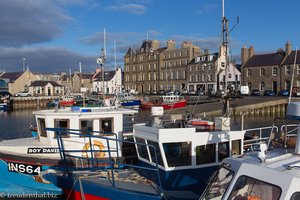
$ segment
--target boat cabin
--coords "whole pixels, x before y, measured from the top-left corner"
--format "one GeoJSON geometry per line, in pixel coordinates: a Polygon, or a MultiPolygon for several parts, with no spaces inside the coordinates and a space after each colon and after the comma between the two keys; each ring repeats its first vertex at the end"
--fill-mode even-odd
{"type": "MultiPolygon", "coordinates": [[[[38,135],[37,138],[39,142],[45,145],[57,145],[57,136],[55,132],[49,130],[45,130],[45,128],[53,128],[72,129],[76,129],[78,134],[70,136],[69,134],[62,135],[65,141],[66,145],[83,148],[86,143],[88,143],[87,139],[80,134],[90,134],[101,135],[106,134],[110,137],[115,138],[122,138],[124,133],[132,132],[132,126],[134,114],[138,112],[136,111],[122,108],[104,107],[71,107],[69,108],[60,109],[54,110],[45,110],[35,111],[33,114],[35,115],[38,135]]],[[[96,145],[99,149],[101,145],[96,145]]],[[[107,144],[103,144],[104,148],[107,144]]],[[[105,141],[98,141],[103,143],[105,141]]]]}
{"type": "Polygon", "coordinates": [[[163,102],[166,103],[172,103],[177,102],[185,99],[184,98],[183,96],[175,95],[165,95],[161,97],[163,102]]]}
{"type": "MultiPolygon", "coordinates": [[[[195,127],[187,128],[174,123],[168,126],[155,127],[144,124],[134,124],[134,138],[137,143],[146,144],[150,144],[155,148],[158,160],[158,164],[161,169],[168,170],[185,169],[199,167],[205,167],[215,165],[219,165],[223,159],[232,156],[237,156],[243,154],[243,147],[244,131],[222,131],[218,130],[206,131],[200,131],[195,127]]],[[[154,149],[147,149],[146,146],[137,145],[138,158],[143,161],[152,165],[156,165],[155,157],[155,153],[154,149]]]]}

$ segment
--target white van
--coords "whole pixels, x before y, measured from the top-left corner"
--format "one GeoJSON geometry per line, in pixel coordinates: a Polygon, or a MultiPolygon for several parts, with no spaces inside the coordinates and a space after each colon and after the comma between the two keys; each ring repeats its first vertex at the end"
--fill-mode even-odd
{"type": "Polygon", "coordinates": [[[249,95],[250,89],[249,91],[249,86],[241,86],[240,91],[242,96],[243,95],[249,95]]]}

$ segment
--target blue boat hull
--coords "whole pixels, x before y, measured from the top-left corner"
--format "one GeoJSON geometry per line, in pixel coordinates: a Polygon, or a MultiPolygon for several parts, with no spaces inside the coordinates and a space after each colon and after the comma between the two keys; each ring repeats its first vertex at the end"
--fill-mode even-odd
{"type": "Polygon", "coordinates": [[[0,111],[8,111],[9,109],[9,105],[8,105],[5,103],[2,104],[1,102],[0,107],[0,111]]]}
{"type": "Polygon", "coordinates": [[[139,107],[141,103],[141,101],[139,100],[126,100],[122,101],[121,105],[124,107],[139,107]]]}
{"type": "MultiPolygon", "coordinates": [[[[62,190],[54,185],[54,184],[48,182],[44,182],[46,183],[36,181],[34,176],[32,175],[15,172],[8,171],[8,167],[7,162],[2,160],[2,162],[0,162],[0,169],[1,173],[0,182],[0,190],[2,195],[17,194],[49,194],[54,196],[52,197],[57,197],[62,194],[62,190]]],[[[49,166],[42,166],[42,169],[45,170],[49,168],[49,166]]]]}
{"type": "MultiPolygon", "coordinates": [[[[218,165],[214,165],[216,166],[202,167],[203,168],[189,169],[177,170],[167,171],[160,169],[160,175],[163,189],[165,190],[176,191],[180,192],[189,191],[191,196],[185,198],[192,199],[199,199],[200,196],[205,189],[207,185],[209,179],[214,172],[218,169],[218,165]]],[[[158,183],[157,178],[157,174],[155,173],[150,174],[148,170],[146,174],[142,171],[138,171],[144,176],[150,179],[156,183],[158,183]]],[[[148,164],[141,161],[140,165],[146,167],[152,167],[148,164]]]]}
{"type": "MultiPolygon", "coordinates": [[[[79,178],[73,175],[68,176],[66,175],[58,175],[48,174],[44,176],[44,177],[53,183],[57,184],[57,186],[63,188],[65,195],[66,196],[73,200],[81,200],[83,194],[86,200],[109,200],[107,199],[114,200],[129,200],[127,199],[134,200],[158,200],[163,199],[158,193],[154,194],[150,194],[138,192],[130,191],[130,189],[121,189],[117,187],[113,187],[109,184],[102,184],[97,181],[101,181],[101,178],[97,178],[93,180],[88,180],[90,179],[82,178],[79,182],[79,178]],[[80,192],[83,190],[85,192],[80,192]]],[[[137,183],[135,187],[140,187],[137,183]]]]}

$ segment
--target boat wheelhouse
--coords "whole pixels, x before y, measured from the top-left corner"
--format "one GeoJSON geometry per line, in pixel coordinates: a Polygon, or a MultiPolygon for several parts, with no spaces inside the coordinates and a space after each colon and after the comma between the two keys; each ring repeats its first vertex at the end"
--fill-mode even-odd
{"type": "MultiPolygon", "coordinates": [[[[111,106],[109,107],[88,108],[82,107],[71,107],[62,109],[42,110],[33,112],[36,118],[37,130],[37,136],[29,138],[22,138],[10,140],[5,140],[0,142],[0,157],[3,161],[0,165],[2,172],[1,180],[26,188],[30,191],[28,188],[38,188],[35,190],[42,193],[47,192],[61,193],[60,189],[46,181],[40,178],[42,173],[51,167],[59,167],[62,165],[57,142],[57,133],[48,131],[44,128],[78,129],[77,134],[72,136],[64,132],[63,138],[66,147],[83,150],[82,156],[89,157],[84,150],[93,149],[104,152],[108,147],[119,150],[110,156],[112,157],[122,157],[122,147],[117,143],[113,142],[108,144],[103,141],[99,140],[88,141],[86,134],[95,134],[110,138],[122,138],[125,133],[129,134],[132,133],[132,125],[134,116],[137,111],[111,106]]],[[[89,168],[91,163],[87,160],[80,160],[72,158],[67,163],[76,168],[89,168]]],[[[101,159],[107,159],[108,153],[99,152],[92,155],[101,159]]]]}
{"type": "MultiPolygon", "coordinates": [[[[138,158],[142,165],[149,166],[153,166],[158,165],[160,172],[162,185],[165,190],[185,191],[189,191],[190,197],[188,198],[198,197],[205,188],[208,179],[217,168],[224,158],[241,155],[243,152],[244,137],[245,131],[231,131],[229,125],[230,118],[216,118],[216,126],[214,130],[208,131],[189,126],[184,120],[173,120],[166,122],[160,120],[163,115],[163,107],[152,107],[153,116],[153,120],[152,124],[134,124],[134,137],[136,144],[138,158]],[[143,145],[138,144],[148,144],[157,148],[155,152],[143,145]],[[153,160],[155,153],[158,157],[158,164],[153,160]]],[[[145,176],[151,178],[152,174],[142,174],[145,176]]]]}

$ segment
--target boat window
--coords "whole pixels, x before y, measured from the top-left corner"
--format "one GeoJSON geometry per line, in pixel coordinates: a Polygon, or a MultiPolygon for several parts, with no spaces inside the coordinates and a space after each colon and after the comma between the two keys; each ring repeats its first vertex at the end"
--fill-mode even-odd
{"type": "Polygon", "coordinates": [[[292,195],[291,200],[299,200],[300,198],[300,192],[297,192],[292,195]]]}
{"type": "Polygon", "coordinates": [[[247,200],[251,199],[254,200],[262,200],[267,199],[278,200],[280,196],[281,192],[281,191],[280,187],[274,185],[263,181],[246,176],[240,176],[236,182],[234,187],[229,197],[229,200],[241,200],[245,199],[247,200]]]}
{"type": "Polygon", "coordinates": [[[93,120],[91,119],[83,119],[85,120],[80,120],[80,131],[81,129],[80,133],[83,134],[93,134],[93,120]]]}
{"type": "Polygon", "coordinates": [[[198,165],[203,164],[212,163],[216,162],[216,145],[214,144],[206,144],[208,145],[204,145],[198,146],[196,148],[196,164],[198,165]]]}
{"type": "MultiPolygon", "coordinates": [[[[148,142],[147,140],[148,144],[154,146],[156,151],[157,160],[159,165],[164,166],[162,160],[161,152],[159,146],[157,142],[155,142],[148,140],[148,142]]],[[[149,146],[150,153],[151,159],[153,163],[156,163],[155,152],[154,153],[154,148],[152,148],[149,146]]]]}
{"type": "Polygon", "coordinates": [[[220,162],[224,159],[228,157],[229,157],[229,142],[220,142],[222,143],[218,143],[218,161],[220,162]]]}
{"type": "Polygon", "coordinates": [[[45,129],[46,128],[45,119],[43,118],[38,118],[38,124],[41,138],[42,137],[47,137],[47,133],[45,129]]]}
{"type": "Polygon", "coordinates": [[[165,153],[165,154],[167,161],[169,167],[184,166],[191,165],[191,142],[182,142],[178,143],[164,143],[163,146],[165,153]]]}
{"type": "Polygon", "coordinates": [[[233,140],[232,143],[232,150],[231,154],[234,155],[241,155],[241,140],[233,140]]]}
{"type": "Polygon", "coordinates": [[[100,132],[108,133],[112,133],[114,132],[113,125],[113,118],[108,118],[104,119],[100,119],[100,132]]]}
{"type": "MultiPolygon", "coordinates": [[[[56,129],[57,128],[69,129],[69,119],[54,119],[54,123],[56,129]]],[[[61,133],[63,138],[68,137],[69,137],[69,133],[68,135],[66,131],[62,131],[61,133]]],[[[55,137],[57,137],[57,133],[55,133],[55,137]]]]}
{"type": "Polygon", "coordinates": [[[135,144],[137,145],[137,149],[140,157],[144,158],[145,159],[149,160],[149,158],[146,144],[144,139],[140,138],[137,138],[136,136],[136,142],[140,144],[135,144]]]}
{"type": "Polygon", "coordinates": [[[234,175],[232,171],[226,168],[222,165],[219,169],[213,176],[207,188],[203,194],[200,199],[207,200],[213,199],[216,200],[221,200],[227,189],[234,175]]]}

